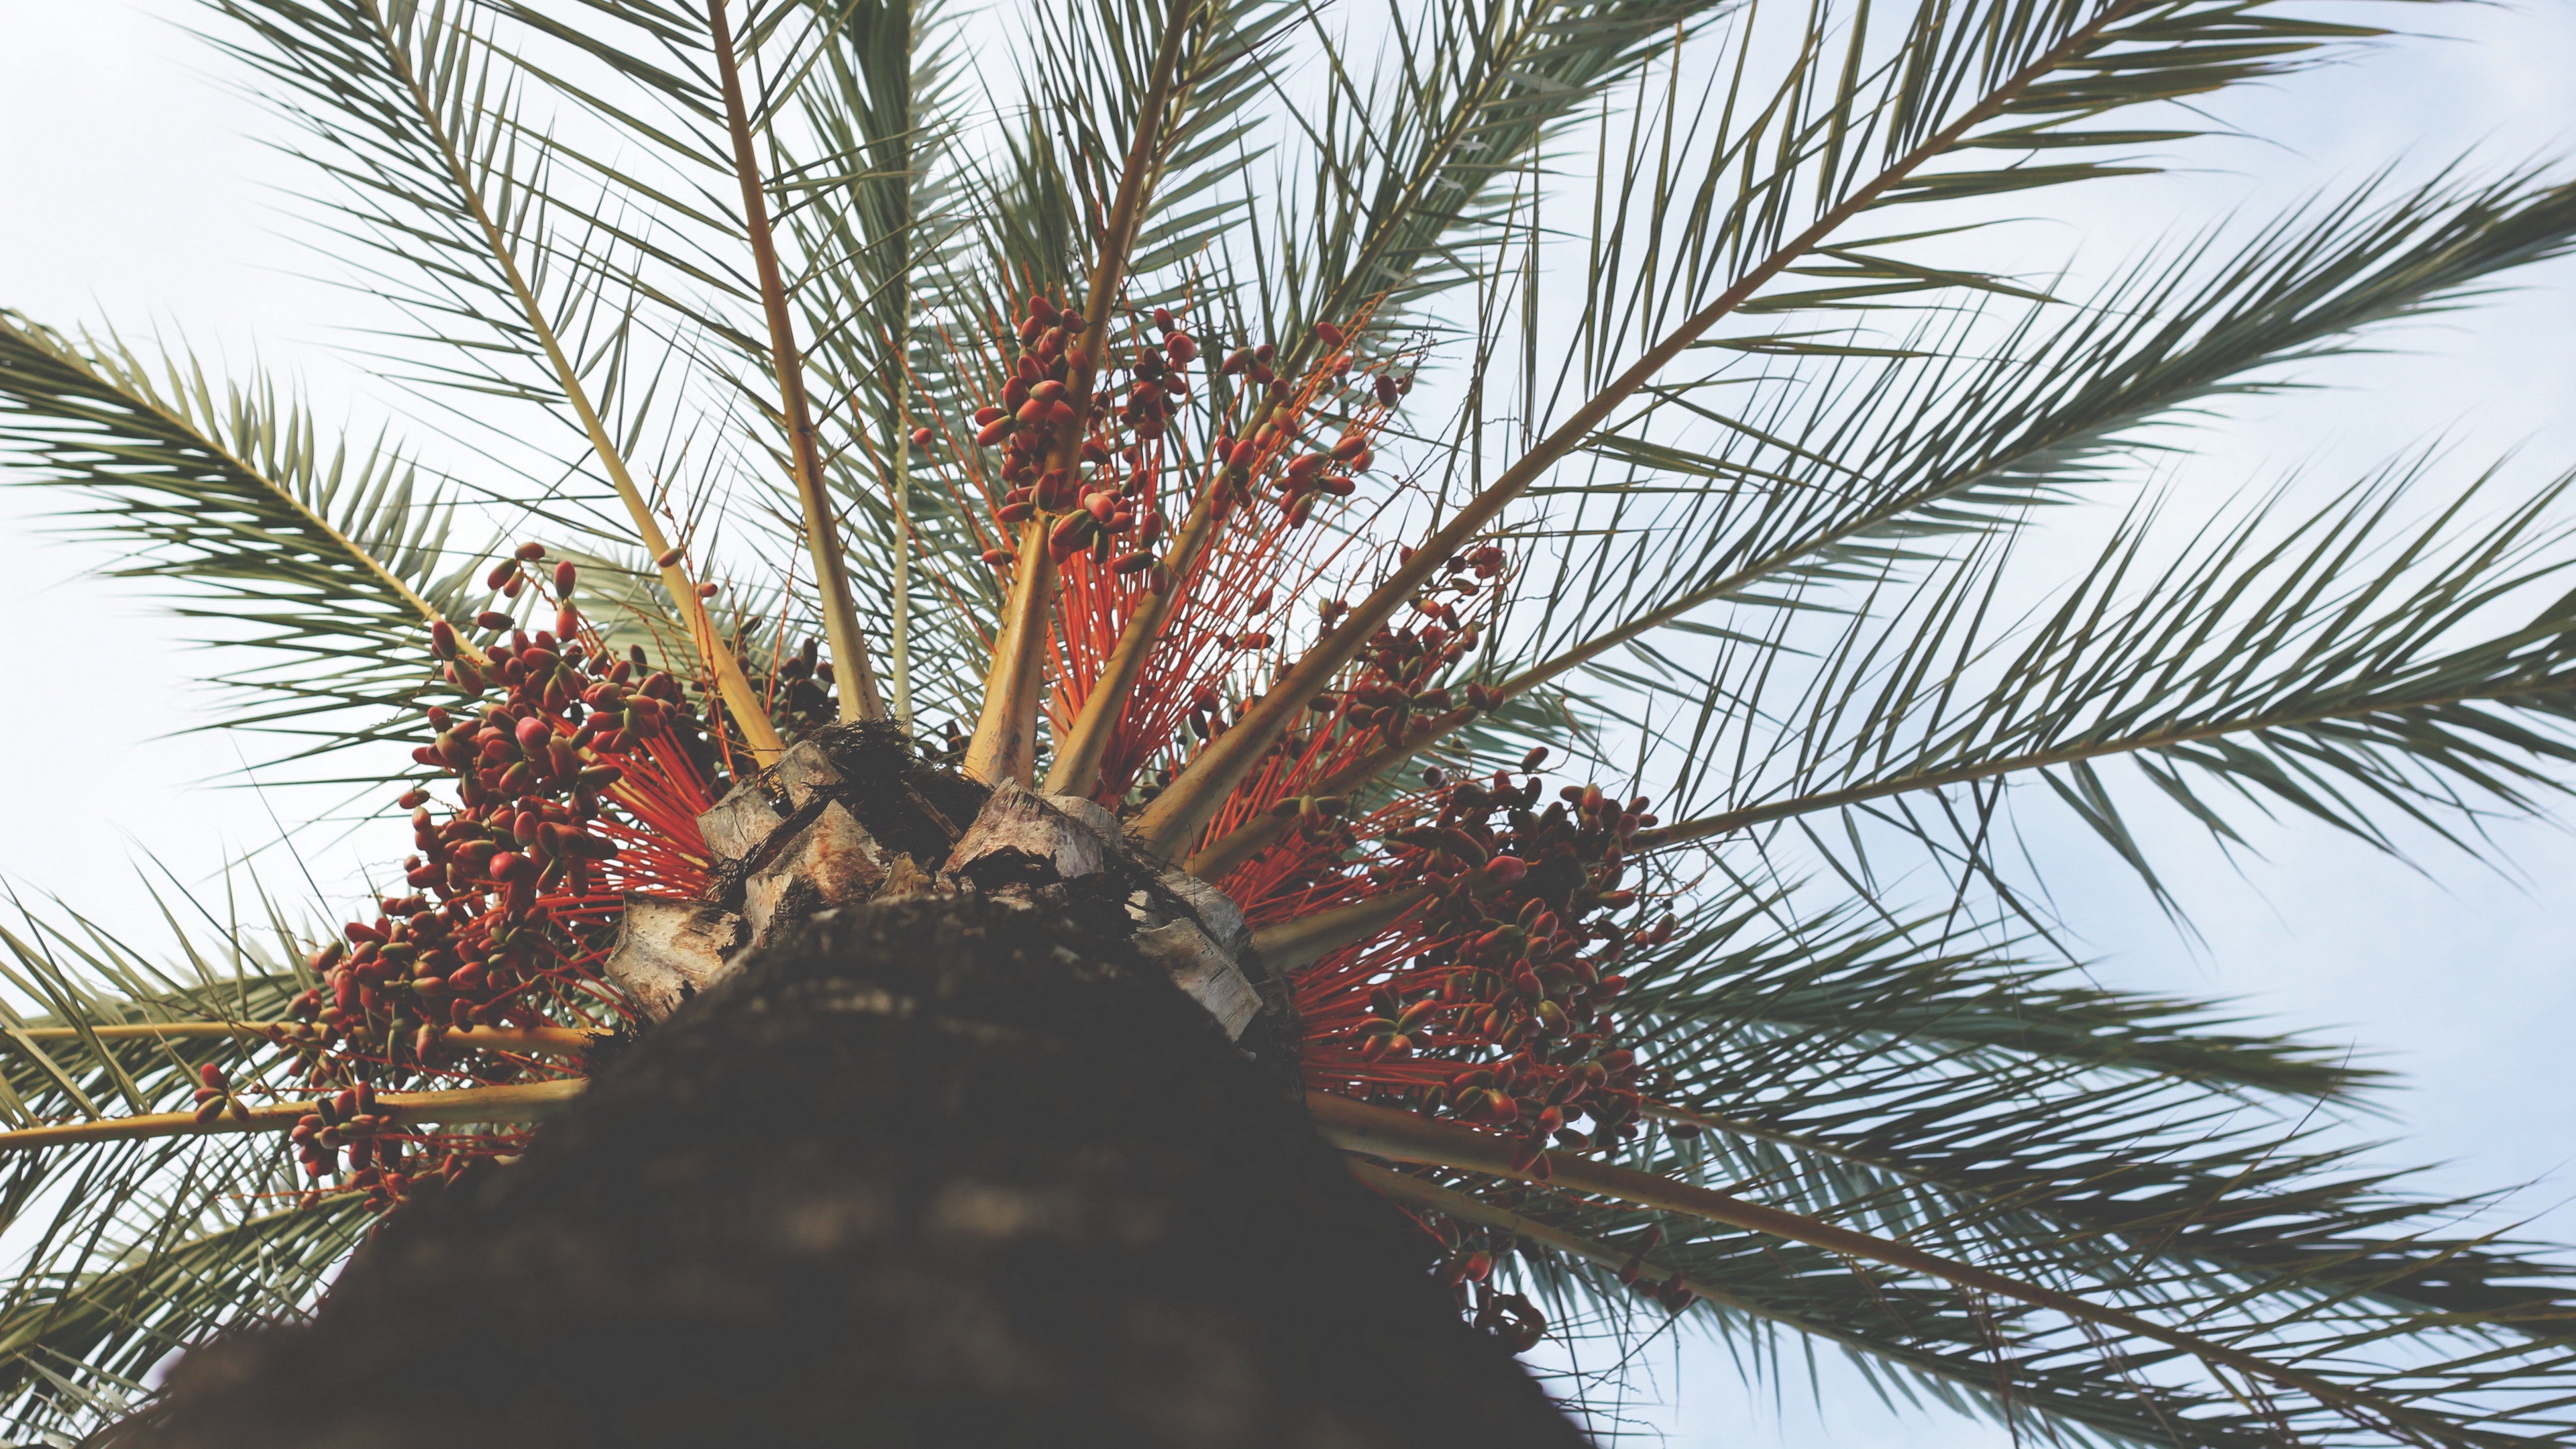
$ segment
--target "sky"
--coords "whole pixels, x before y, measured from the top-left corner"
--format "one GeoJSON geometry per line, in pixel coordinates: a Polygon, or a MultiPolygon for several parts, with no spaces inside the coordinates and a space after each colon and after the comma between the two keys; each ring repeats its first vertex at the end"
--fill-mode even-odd
{"type": "MultiPolygon", "coordinates": [[[[2180,931],[2081,830],[2034,811],[2033,839],[2101,980],[2146,990],[2239,998],[2249,1014],[2335,1042],[2404,1079],[2368,1130],[2381,1163],[2430,1165],[2418,1186],[2442,1194],[2515,1189],[2485,1221],[2576,1240],[2576,1103],[2563,1089],[2567,1034],[2576,1014],[2576,840],[2556,821],[2499,822],[2481,861],[2414,835],[2402,862],[2303,822],[2248,829],[2252,850],[2224,857],[2190,823],[2150,809],[2140,823],[2193,928],[2180,931]]],[[[311,279],[279,205],[297,170],[260,141],[279,127],[225,84],[219,60],[181,28],[189,10],[167,0],[0,0],[0,304],[62,327],[111,325],[131,337],[188,342],[216,372],[264,366],[307,387],[323,417],[375,416],[382,397],[340,356],[348,299],[311,279]]],[[[113,556],[49,533],[48,499],[0,490],[0,602],[19,623],[0,635],[0,676],[21,680],[20,703],[0,720],[0,884],[29,900],[53,896],[145,944],[167,938],[145,880],[222,916],[225,862],[336,797],[243,788],[240,755],[219,733],[187,629],[129,586],[93,577],[113,556]]],[[[2471,152],[2487,170],[2576,152],[2576,6],[2320,6],[2325,11],[2415,31],[2342,66],[2223,99],[2216,115],[2238,137],[2192,151],[2187,171],[2096,186],[2057,221],[2021,232],[2031,266],[2079,250],[2091,266],[2162,236],[2389,169],[2418,179],[2471,152]]],[[[2211,510],[2250,487],[2332,488],[2409,449],[2440,449],[2443,478],[2467,478],[2500,459],[2508,495],[2576,467],[2576,262],[2521,273],[2520,290],[2381,338],[2385,353],[2311,368],[2312,391],[2229,407],[2171,470],[2174,507],[2211,510]]],[[[1648,1364],[1640,1424],[1672,1444],[2002,1445],[2004,1436],[1938,1415],[1889,1412],[1829,1363],[1818,1396],[1793,1383],[1775,1399],[1739,1391],[1722,1356],[1687,1345],[1648,1364]]],[[[308,851],[313,885],[344,895],[369,849],[367,838],[308,851]]],[[[281,896],[311,898],[298,866],[279,857],[259,866],[281,896]]]]}

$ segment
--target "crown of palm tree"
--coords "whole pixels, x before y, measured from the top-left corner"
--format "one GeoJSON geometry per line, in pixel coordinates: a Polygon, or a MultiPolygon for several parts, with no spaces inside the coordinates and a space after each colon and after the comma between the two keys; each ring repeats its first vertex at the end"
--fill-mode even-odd
{"type": "Polygon", "coordinates": [[[15,964],[1,1149],[26,1264],[0,1307],[12,1433],[72,1436],[129,1411],[152,1364],[224,1324],[298,1310],[382,1212],[526,1138],[648,1006],[611,960],[628,913],[704,898],[736,857],[709,811],[811,740],[1110,811],[1129,849],[1241,908],[1324,1133],[1443,1244],[1463,1310],[1506,1340],[1682,1321],[1837,1346],[1952,1405],[2101,1441],[2524,1443],[2567,1433],[2566,1274],[2355,1165],[2307,1117],[2373,1082],[2315,1046],[2234,1032],[2222,1007],[2093,989],[2059,963],[2045,906],[1996,867],[2002,787],[2035,777],[2164,893],[2123,820],[2113,768],[2131,768],[2224,839],[2242,809],[2286,810],[2379,843],[2401,818],[2462,838],[2484,810],[2538,808],[2569,782],[2576,626],[2550,488],[2445,482],[2429,518],[2407,506],[2442,464],[2403,461],[2299,519],[2262,498],[2182,539],[2143,507],[2028,607],[2034,511],[2091,501],[2197,409],[2395,320],[2455,305],[2576,239],[2576,191],[2537,172],[2360,190],[2165,246],[2078,298],[1963,267],[1982,217],[2188,147],[2193,98],[2298,70],[2379,33],[2269,0],[2067,0],[1765,11],[1706,0],[1458,0],[1334,18],[1267,0],[1143,0],[954,19],[890,0],[804,5],[217,0],[214,39],[301,133],[339,258],[402,317],[379,361],[482,455],[445,477],[389,441],[339,443],[277,389],[0,312],[0,425],[17,479],[80,493],[86,522],[255,657],[232,715],[413,815],[407,882],[318,943],[283,910],[169,966],[68,915],[5,937],[15,964]],[[1882,861],[1903,853],[1945,882],[1918,894],[1882,861]]]}

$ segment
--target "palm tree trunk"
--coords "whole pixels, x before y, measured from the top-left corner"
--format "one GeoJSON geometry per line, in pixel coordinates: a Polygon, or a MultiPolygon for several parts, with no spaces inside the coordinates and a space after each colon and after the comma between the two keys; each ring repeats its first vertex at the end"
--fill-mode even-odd
{"type": "Polygon", "coordinates": [[[1027,906],[968,890],[846,907],[784,931],[740,973],[648,1031],[526,1155],[404,1208],[356,1259],[310,1323],[243,1333],[188,1356],[144,1441],[161,1446],[702,1444],[1332,1446],[1574,1446],[1585,1442],[1498,1344],[1467,1328],[1429,1271],[1434,1243],[1352,1179],[1292,1094],[1136,950],[1105,876],[1100,891],[1055,887],[1027,906]]]}

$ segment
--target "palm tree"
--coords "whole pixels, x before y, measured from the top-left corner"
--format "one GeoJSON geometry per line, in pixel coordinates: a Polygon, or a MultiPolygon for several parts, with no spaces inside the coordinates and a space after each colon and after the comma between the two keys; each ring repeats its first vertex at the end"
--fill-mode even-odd
{"type": "Polygon", "coordinates": [[[2567,788],[2576,637],[2558,495],[2404,459],[2303,515],[2268,496],[2188,525],[2139,505],[2075,560],[2034,519],[2100,498],[2204,405],[2480,292],[2576,240],[2576,190],[2539,170],[2362,188],[2156,247],[2088,295],[1978,269],[1979,226],[2193,148],[2202,96],[2303,70],[2380,33],[2274,0],[1991,0],[1765,11],[1706,0],[1481,0],[1333,15],[1265,0],[1157,0],[966,16],[889,0],[410,4],[395,0],[215,0],[210,37],[296,125],[337,256],[399,321],[371,344],[455,462],[378,437],[331,438],[278,387],[0,312],[0,428],[13,480],[53,488],[258,666],[228,675],[235,727],[412,818],[419,853],[338,932],[266,897],[165,961],[66,911],[10,934],[4,1202],[23,1264],[0,1310],[11,1433],[225,1442],[364,1427],[368,1441],[833,1425],[874,1404],[919,1435],[1014,1434],[1078,1405],[1122,1443],[1465,1437],[1559,1443],[1567,1433],[1500,1357],[1551,1335],[1747,1334],[1760,1373],[1803,1339],[2015,1431],[2153,1444],[2557,1442],[2569,1432],[2566,1270],[2364,1170],[2316,1124],[2375,1083],[2330,1049],[2237,1030],[2223,1006],[2103,991],[2076,975],[2002,807],[2009,786],[2073,812],[2165,895],[2122,813],[2141,779],[2224,840],[2255,809],[2388,845],[2406,821],[2457,839],[2567,788]],[[997,1161],[1033,1175],[1068,1228],[1035,1258],[977,1251],[909,1298],[887,1276],[981,1217],[954,1194],[997,1161]],[[988,1299],[1068,1385],[1042,1391],[906,1367],[888,1343],[988,1299]],[[749,1318],[567,1267],[594,1240],[675,1280],[775,1291],[749,1318]],[[899,1306],[807,1334],[816,1282],[899,1306]],[[143,1386],[173,1351],[308,1311],[184,1362],[172,1397],[143,1386]],[[847,1228],[886,1183],[949,1207],[847,1228]]]}

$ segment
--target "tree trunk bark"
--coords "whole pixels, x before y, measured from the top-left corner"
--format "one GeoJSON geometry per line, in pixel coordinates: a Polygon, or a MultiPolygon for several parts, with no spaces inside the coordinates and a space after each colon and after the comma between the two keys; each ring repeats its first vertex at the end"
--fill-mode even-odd
{"type": "Polygon", "coordinates": [[[829,910],[755,953],[748,968],[655,1027],[516,1163],[491,1167],[398,1214],[350,1266],[310,1323],[242,1333],[186,1357],[144,1442],[170,1449],[657,1444],[1343,1446],[1578,1446],[1585,1441],[1500,1346],[1465,1326],[1430,1272],[1432,1240],[1350,1177],[1272,1068],[1254,1062],[1137,949],[1112,887],[1017,906],[969,892],[829,910]]]}

